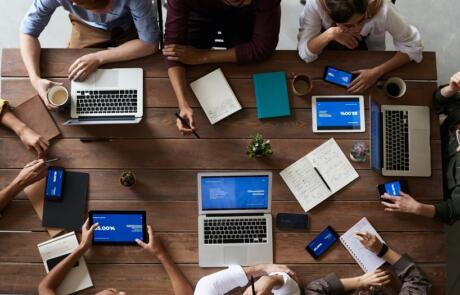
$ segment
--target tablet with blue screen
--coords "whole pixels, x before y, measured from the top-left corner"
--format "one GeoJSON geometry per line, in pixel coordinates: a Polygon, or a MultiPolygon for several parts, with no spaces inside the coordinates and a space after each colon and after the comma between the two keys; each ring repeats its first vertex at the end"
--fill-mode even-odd
{"type": "Polygon", "coordinates": [[[363,96],[312,96],[312,124],[313,132],[317,133],[346,132],[365,132],[365,126],[364,100],[363,96]]]}
{"type": "Polygon", "coordinates": [[[147,242],[146,215],[145,211],[90,211],[89,213],[90,225],[98,223],[98,226],[95,230],[93,236],[93,245],[133,245],[137,244],[135,240],[138,239],[147,242]]]}

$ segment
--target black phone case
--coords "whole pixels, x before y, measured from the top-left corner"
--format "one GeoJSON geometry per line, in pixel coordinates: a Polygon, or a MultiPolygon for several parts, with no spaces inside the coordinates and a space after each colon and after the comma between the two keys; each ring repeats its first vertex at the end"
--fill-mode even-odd
{"type": "MultiPolygon", "coordinates": [[[[388,182],[399,181],[401,184],[401,189],[404,193],[409,194],[410,194],[409,188],[406,180],[404,179],[397,179],[388,182]]],[[[382,195],[386,192],[385,187],[385,183],[377,186],[377,191],[378,189],[379,194],[378,198],[381,199],[381,195],[382,195]]]]}
{"type": "Polygon", "coordinates": [[[308,229],[309,223],[309,219],[307,214],[303,214],[283,213],[278,213],[276,219],[276,224],[277,228],[282,229],[293,229],[297,230],[308,229]]]}
{"type": "Polygon", "coordinates": [[[323,81],[330,84],[343,88],[347,89],[349,87],[344,86],[340,84],[336,83],[326,80],[327,72],[328,72],[328,68],[333,68],[340,71],[347,73],[352,75],[352,82],[358,75],[352,73],[335,67],[330,66],[326,66],[324,69],[323,76],[323,81]]]}
{"type": "Polygon", "coordinates": [[[331,226],[327,226],[321,233],[325,231],[327,229],[335,236],[337,240],[326,249],[321,255],[317,256],[309,247],[312,242],[317,239],[318,236],[317,236],[310,242],[309,242],[305,248],[306,251],[316,260],[318,259],[326,253],[336,244],[339,239],[339,235],[337,233],[331,226]]]}

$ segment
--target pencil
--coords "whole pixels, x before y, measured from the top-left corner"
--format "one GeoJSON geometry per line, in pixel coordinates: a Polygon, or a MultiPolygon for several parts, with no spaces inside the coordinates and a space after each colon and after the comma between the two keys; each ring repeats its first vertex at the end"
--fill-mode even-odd
{"type": "Polygon", "coordinates": [[[183,124],[188,128],[192,130],[193,134],[199,139],[200,139],[200,137],[191,127],[185,119],[181,117],[178,113],[175,113],[175,115],[182,123],[183,124]]]}
{"type": "Polygon", "coordinates": [[[252,294],[255,295],[256,295],[254,283],[254,279],[252,275],[251,277],[252,294]]]}

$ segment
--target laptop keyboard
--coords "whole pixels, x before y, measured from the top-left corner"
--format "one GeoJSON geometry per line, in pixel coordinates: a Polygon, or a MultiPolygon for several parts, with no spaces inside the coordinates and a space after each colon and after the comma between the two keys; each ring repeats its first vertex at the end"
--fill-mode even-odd
{"type": "Polygon", "coordinates": [[[267,243],[267,224],[265,218],[245,218],[237,217],[239,218],[232,219],[224,218],[226,219],[213,218],[204,220],[204,244],[221,244],[244,243],[267,243]]]}
{"type": "Polygon", "coordinates": [[[137,112],[137,90],[101,90],[89,91],[77,91],[76,108],[76,113],[80,115],[91,114],[131,114],[137,112]]]}
{"type": "Polygon", "coordinates": [[[384,113],[385,124],[386,130],[385,129],[386,143],[385,149],[386,157],[385,169],[396,171],[409,171],[409,144],[408,111],[400,111],[386,110],[384,113]]]}

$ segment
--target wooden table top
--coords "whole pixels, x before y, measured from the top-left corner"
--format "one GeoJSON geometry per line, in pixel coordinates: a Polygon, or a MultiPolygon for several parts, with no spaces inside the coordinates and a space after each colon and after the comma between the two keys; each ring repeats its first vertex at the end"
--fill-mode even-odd
{"type": "MultiPolygon", "coordinates": [[[[144,67],[144,117],[140,125],[94,126],[62,126],[67,117],[62,113],[52,113],[62,133],[61,137],[53,141],[49,154],[61,159],[60,164],[67,169],[90,172],[89,209],[147,210],[147,222],[153,225],[174,259],[193,283],[216,269],[200,269],[198,265],[196,173],[200,171],[253,170],[270,170],[274,172],[272,209],[274,217],[278,212],[303,212],[300,206],[279,175],[280,171],[324,142],[330,135],[311,133],[311,100],[294,96],[290,91],[292,114],[289,118],[257,120],[251,75],[255,72],[286,71],[289,83],[296,73],[306,73],[314,78],[313,95],[330,94],[345,94],[344,90],[321,81],[324,65],[333,65],[348,70],[367,68],[382,62],[391,56],[393,52],[325,52],[319,60],[310,64],[303,63],[294,51],[279,51],[267,62],[255,65],[210,65],[191,67],[187,76],[192,80],[220,66],[244,109],[212,127],[195,99],[191,100],[201,139],[183,138],[175,128],[177,104],[162,58],[158,55],[130,62],[109,65],[112,67],[144,67]],[[250,136],[258,132],[271,141],[274,153],[269,159],[250,159],[245,155],[250,136]],[[120,187],[118,179],[123,169],[131,169],[136,173],[138,183],[131,189],[120,187]],[[80,143],[79,137],[100,136],[113,138],[112,142],[80,143]]],[[[274,259],[276,263],[289,264],[308,282],[333,272],[346,277],[363,273],[342,245],[338,244],[319,261],[314,261],[304,249],[305,245],[326,226],[331,225],[341,234],[365,215],[389,245],[401,253],[407,253],[420,264],[434,285],[433,294],[444,294],[446,277],[445,262],[445,241],[441,224],[420,217],[384,212],[377,198],[376,185],[389,180],[369,169],[369,162],[352,164],[359,172],[360,178],[312,210],[310,231],[304,233],[286,232],[274,229],[274,259]]],[[[9,205],[0,220],[0,293],[32,293],[45,273],[36,245],[50,238],[42,226],[30,203],[22,193],[9,205]],[[6,230],[33,232],[21,233],[1,232],[6,230]]],[[[93,294],[102,289],[112,287],[134,294],[172,294],[171,286],[159,262],[136,247],[94,247],[85,255],[95,287],[81,293],[93,294]]],[[[388,75],[401,77],[408,81],[407,95],[398,100],[398,104],[432,105],[431,96],[437,86],[436,59],[434,52],[426,52],[422,64],[409,64],[388,75]]],[[[1,95],[15,105],[36,94],[30,84],[18,49],[4,49],[2,59],[1,95]]],[[[408,178],[409,187],[416,199],[426,202],[437,202],[442,198],[439,126],[436,114],[432,110],[431,139],[433,173],[430,178],[408,178]]],[[[0,128],[0,188],[12,180],[24,164],[36,156],[25,149],[17,138],[4,128],[0,128]]],[[[69,65],[78,57],[95,50],[43,49],[41,63],[43,76],[70,85],[66,77],[69,65]]],[[[369,142],[369,131],[364,133],[332,134],[347,155],[355,141],[369,142]]],[[[393,103],[375,86],[366,93],[381,103],[393,103]]]]}

